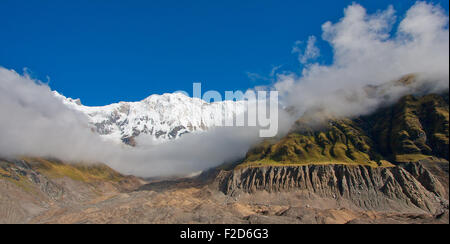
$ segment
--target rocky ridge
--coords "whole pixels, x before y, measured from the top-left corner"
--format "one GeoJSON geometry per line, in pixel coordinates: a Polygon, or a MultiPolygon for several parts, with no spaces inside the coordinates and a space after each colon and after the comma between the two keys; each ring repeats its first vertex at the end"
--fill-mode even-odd
{"type": "Polygon", "coordinates": [[[146,141],[150,143],[160,143],[169,140],[176,139],[187,133],[201,133],[220,124],[225,118],[235,118],[237,114],[245,112],[246,107],[244,102],[240,101],[228,101],[208,103],[200,99],[189,97],[180,93],[168,93],[161,95],[153,95],[141,101],[135,102],[120,102],[105,106],[96,107],[84,106],[79,99],[75,99],[67,98],[55,91],[54,95],[70,108],[74,109],[86,115],[92,128],[105,139],[134,146],[136,145],[136,137],[144,136],[146,141]]]}
{"type": "Polygon", "coordinates": [[[410,165],[396,169],[371,169],[365,166],[328,166],[271,168],[250,168],[239,171],[222,171],[218,175],[215,170],[195,178],[160,180],[148,183],[134,177],[123,176],[104,166],[98,165],[75,165],[47,159],[31,159],[11,160],[1,159],[0,164],[0,223],[212,223],[260,224],[269,223],[318,223],[322,224],[365,223],[448,223],[448,209],[445,205],[442,189],[448,189],[448,185],[442,183],[448,173],[445,169],[445,164],[425,163],[410,165]],[[249,183],[260,181],[253,180],[244,184],[242,179],[249,179],[248,175],[257,175],[264,171],[268,183],[249,183]],[[296,184],[292,180],[298,177],[309,175],[309,181],[299,181],[304,183],[296,184]],[[385,187],[378,188],[383,182],[385,187]],[[342,179],[334,178],[342,175],[342,179]],[[374,182],[370,181],[372,174],[374,182]]]}
{"type": "Polygon", "coordinates": [[[448,211],[448,162],[436,161],[424,161],[417,163],[408,163],[400,166],[390,167],[379,167],[343,165],[314,165],[292,166],[273,166],[241,168],[229,171],[223,171],[219,174],[218,181],[219,188],[226,194],[233,196],[245,193],[254,193],[259,191],[276,192],[285,192],[296,191],[322,198],[332,199],[339,203],[345,203],[359,209],[380,211],[425,212],[439,214],[448,211]],[[443,179],[435,175],[427,168],[436,166],[435,171],[447,176],[443,179]]]}
{"type": "Polygon", "coordinates": [[[312,126],[305,117],[298,120],[289,134],[278,140],[268,140],[256,146],[248,152],[244,160],[220,172],[217,179],[218,188],[227,195],[255,194],[259,192],[297,192],[313,198],[324,198],[348,208],[380,211],[421,212],[436,214],[448,213],[448,198],[449,174],[448,169],[449,117],[448,94],[430,94],[422,96],[405,96],[392,106],[381,108],[373,114],[352,119],[344,118],[330,119],[322,124],[312,126]]]}

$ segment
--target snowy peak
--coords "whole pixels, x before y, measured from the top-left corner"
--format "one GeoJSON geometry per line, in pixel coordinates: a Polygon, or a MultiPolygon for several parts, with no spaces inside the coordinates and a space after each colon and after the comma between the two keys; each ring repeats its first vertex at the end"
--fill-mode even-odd
{"type": "Polygon", "coordinates": [[[200,133],[218,125],[218,122],[226,118],[234,118],[237,114],[245,112],[245,107],[244,102],[238,102],[228,101],[213,103],[209,103],[197,98],[192,98],[180,93],[168,93],[161,95],[152,95],[141,101],[137,102],[120,102],[105,106],[95,107],[91,107],[82,105],[79,99],[75,99],[67,98],[54,91],[55,96],[62,100],[64,104],[71,108],[81,112],[87,116],[90,124],[96,132],[106,139],[124,143],[135,146],[137,137],[142,137],[146,140],[151,140],[157,143],[172,139],[176,139],[187,133],[200,133]]]}

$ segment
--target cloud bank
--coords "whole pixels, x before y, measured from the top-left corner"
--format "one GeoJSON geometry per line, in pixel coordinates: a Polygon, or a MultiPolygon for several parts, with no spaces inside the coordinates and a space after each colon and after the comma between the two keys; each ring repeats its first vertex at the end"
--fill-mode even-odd
{"type": "MultiPolygon", "coordinates": [[[[56,158],[70,162],[102,162],[123,173],[146,177],[186,175],[240,159],[244,157],[249,148],[260,141],[259,134],[260,127],[228,127],[214,128],[206,133],[185,135],[180,139],[157,145],[143,145],[134,148],[106,141],[96,133],[92,131],[86,115],[70,108],[55,96],[48,85],[32,79],[27,74],[21,75],[14,71],[0,67],[0,157],[18,157],[23,156],[56,158]]],[[[146,138],[137,138],[142,141],[146,138]]]]}
{"type": "Polygon", "coordinates": [[[313,61],[320,53],[315,45],[316,39],[310,36],[304,51],[300,50],[295,46],[293,51],[299,53],[299,61],[305,65],[300,76],[292,72],[286,72],[278,75],[273,88],[280,91],[282,103],[286,106],[295,108],[298,116],[315,109],[336,116],[356,116],[370,113],[381,105],[394,101],[404,94],[414,92],[426,87],[429,92],[436,92],[448,89],[449,75],[449,40],[448,17],[440,7],[422,2],[417,2],[408,11],[395,30],[393,28],[397,18],[395,11],[391,6],[384,10],[369,15],[361,5],[353,4],[344,10],[344,17],[336,23],[327,22],[322,25],[322,39],[330,44],[334,54],[332,64],[328,65],[322,65],[313,61]],[[417,84],[410,87],[392,87],[379,94],[367,94],[367,86],[379,86],[398,79],[407,74],[417,74],[417,84]]]}
{"type": "MultiPolygon", "coordinates": [[[[368,14],[362,6],[354,3],[345,9],[343,18],[336,23],[328,22],[322,25],[323,34],[321,38],[333,47],[334,56],[332,64],[325,65],[314,62],[321,52],[315,45],[319,38],[310,37],[304,51],[296,47],[293,51],[299,54],[299,61],[305,66],[300,76],[292,72],[277,75],[273,88],[280,92],[281,100],[285,106],[295,108],[297,118],[310,110],[320,109],[337,116],[355,116],[368,113],[387,102],[391,102],[408,92],[415,91],[404,87],[389,87],[381,93],[367,94],[367,86],[380,86],[387,82],[396,80],[406,74],[416,73],[420,81],[415,88],[426,86],[429,92],[448,90],[449,74],[449,41],[448,16],[439,7],[419,1],[407,13],[393,31],[396,20],[395,10],[391,7],[373,14],[368,14]]],[[[68,108],[58,99],[54,97],[49,86],[17,72],[0,67],[0,157],[14,157],[23,155],[41,157],[54,157],[68,161],[103,162],[123,173],[146,177],[183,174],[199,171],[243,157],[250,146],[260,141],[258,127],[230,127],[213,129],[207,133],[184,135],[181,139],[152,147],[131,148],[104,141],[89,128],[87,118],[82,114],[68,108]]],[[[280,116],[282,129],[288,129],[292,119],[282,113],[280,116]]]]}

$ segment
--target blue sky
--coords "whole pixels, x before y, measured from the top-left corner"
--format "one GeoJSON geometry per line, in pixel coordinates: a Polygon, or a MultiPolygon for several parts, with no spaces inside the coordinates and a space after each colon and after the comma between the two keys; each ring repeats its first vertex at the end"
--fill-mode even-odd
{"type": "MultiPolygon", "coordinates": [[[[343,10],[352,1],[300,1],[296,0],[274,1],[255,0],[251,1],[175,1],[171,0],[159,1],[102,1],[98,0],[84,1],[42,1],[0,0],[0,22],[2,29],[0,36],[0,66],[21,71],[26,67],[34,78],[46,81],[49,76],[51,87],[69,97],[80,98],[85,105],[103,105],[120,101],[138,101],[150,95],[183,90],[192,92],[192,82],[202,82],[203,90],[242,90],[271,82],[266,80],[253,80],[248,77],[248,72],[268,77],[273,67],[282,65],[281,70],[301,70],[296,55],[291,53],[295,40],[306,41],[311,34],[317,36],[321,55],[319,62],[331,63],[331,50],[327,43],[320,39],[322,24],[327,21],[337,22],[343,15],[343,10]]],[[[378,0],[368,1],[356,1],[372,12],[392,4],[400,17],[415,1],[402,0],[392,1],[378,0]]],[[[431,1],[439,4],[448,12],[449,1],[431,1]]]]}

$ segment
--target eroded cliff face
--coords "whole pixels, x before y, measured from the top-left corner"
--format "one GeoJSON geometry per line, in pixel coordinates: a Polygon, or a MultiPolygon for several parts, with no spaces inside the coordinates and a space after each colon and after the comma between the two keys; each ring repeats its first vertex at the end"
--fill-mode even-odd
{"type": "Polygon", "coordinates": [[[258,194],[265,192],[277,194],[283,192],[303,201],[308,198],[313,199],[312,206],[319,206],[322,200],[331,203],[330,208],[343,207],[352,209],[403,213],[420,212],[435,214],[448,213],[448,174],[448,141],[449,136],[448,125],[449,117],[448,94],[431,94],[423,96],[405,96],[393,105],[382,108],[370,115],[352,119],[346,118],[325,119],[319,126],[311,123],[306,115],[297,121],[289,134],[278,140],[267,140],[251,149],[243,160],[229,171],[222,171],[217,178],[219,189],[229,196],[239,196],[243,193],[258,194]]]}
{"type": "Polygon", "coordinates": [[[217,170],[212,170],[195,178],[157,180],[146,183],[134,177],[121,175],[101,165],[74,165],[52,160],[35,159],[31,160],[0,160],[0,223],[164,223],[271,224],[306,223],[310,224],[367,223],[448,223],[448,208],[445,201],[448,197],[448,163],[410,164],[395,168],[376,168],[353,166],[315,166],[251,168],[233,171],[222,171],[217,178],[217,170]],[[218,185],[223,192],[218,191],[218,185]]]}
{"type": "Polygon", "coordinates": [[[240,168],[230,171],[222,171],[217,178],[219,189],[226,194],[234,196],[244,193],[255,193],[259,191],[273,192],[283,192],[300,191],[311,197],[334,199],[337,203],[344,202],[349,202],[359,209],[379,211],[425,212],[437,214],[448,211],[448,161],[427,160],[416,163],[410,163],[392,167],[381,167],[375,168],[368,166],[330,165],[278,166],[240,168]]]}

